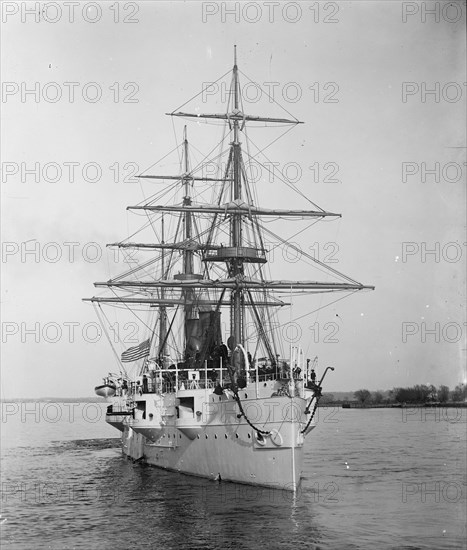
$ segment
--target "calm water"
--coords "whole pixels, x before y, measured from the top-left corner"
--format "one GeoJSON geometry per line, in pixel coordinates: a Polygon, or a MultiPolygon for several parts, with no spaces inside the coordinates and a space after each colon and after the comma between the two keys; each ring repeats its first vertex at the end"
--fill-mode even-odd
{"type": "Polygon", "coordinates": [[[121,456],[116,431],[103,423],[103,409],[93,405],[26,404],[2,409],[2,548],[29,549],[199,549],[218,548],[238,550],[264,548],[292,550],[296,548],[325,549],[466,549],[466,409],[407,410],[381,409],[357,410],[319,409],[318,428],[307,438],[303,481],[300,491],[294,499],[290,493],[210,481],[166,472],[134,464],[121,456]]]}

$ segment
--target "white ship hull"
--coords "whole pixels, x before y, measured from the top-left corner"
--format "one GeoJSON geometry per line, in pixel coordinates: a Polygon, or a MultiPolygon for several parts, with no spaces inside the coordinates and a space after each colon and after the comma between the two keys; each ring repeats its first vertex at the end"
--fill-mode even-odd
{"type": "Polygon", "coordinates": [[[313,421],[307,426],[311,413],[305,411],[308,402],[306,398],[272,395],[281,383],[269,380],[258,388],[252,382],[241,393],[243,410],[251,425],[246,420],[233,396],[227,393],[220,396],[207,389],[181,390],[176,394],[145,394],[137,398],[134,416],[116,416],[108,414],[107,421],[122,431],[123,454],[134,460],[140,460],[150,465],[186,474],[294,491],[299,486],[302,469],[304,436],[315,426],[313,421]]]}

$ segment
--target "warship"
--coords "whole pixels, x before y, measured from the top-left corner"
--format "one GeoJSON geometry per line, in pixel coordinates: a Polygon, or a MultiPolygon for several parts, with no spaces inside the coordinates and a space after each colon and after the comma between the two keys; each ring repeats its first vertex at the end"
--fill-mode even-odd
{"type": "Polygon", "coordinates": [[[337,218],[341,215],[326,211],[307,198],[303,209],[264,208],[256,202],[257,193],[244,160],[255,158],[243,144],[248,142],[247,128],[251,125],[294,127],[301,122],[291,115],[268,117],[245,113],[235,50],[224,113],[187,112],[179,108],[167,114],[176,119],[222,124],[222,138],[209,155],[193,165],[186,124],[176,151],[180,153],[178,174],[138,174],[139,180],[164,186],[128,211],[144,215],[142,229],[152,231],[150,242],[135,239],[136,232],[121,241],[107,245],[122,251],[136,251],[148,257],[116,277],[94,285],[106,294],[85,299],[92,303],[113,349],[118,367],[115,373],[109,373],[94,391],[109,401],[105,421],[121,432],[122,450],[128,458],[168,470],[218,480],[296,491],[300,484],[305,442],[316,425],[315,415],[329,366],[318,380],[314,367],[299,343],[284,341],[278,314],[281,308],[291,308],[293,300],[303,301],[318,293],[354,292],[375,287],[363,285],[301,250],[300,255],[329,275],[325,281],[277,279],[271,278],[265,235],[277,237],[279,243],[295,248],[270,230],[269,220],[317,221],[337,218]],[[146,332],[134,346],[117,349],[109,330],[111,323],[103,308],[114,307],[148,316],[142,325],[146,332]]]}

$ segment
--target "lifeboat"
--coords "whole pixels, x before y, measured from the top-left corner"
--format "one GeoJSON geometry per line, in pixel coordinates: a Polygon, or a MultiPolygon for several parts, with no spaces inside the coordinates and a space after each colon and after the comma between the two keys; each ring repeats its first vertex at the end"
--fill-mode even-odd
{"type": "Polygon", "coordinates": [[[108,397],[112,397],[115,395],[116,391],[116,386],[113,382],[109,381],[108,381],[103,384],[95,387],[95,392],[97,396],[108,398],[108,397]]]}

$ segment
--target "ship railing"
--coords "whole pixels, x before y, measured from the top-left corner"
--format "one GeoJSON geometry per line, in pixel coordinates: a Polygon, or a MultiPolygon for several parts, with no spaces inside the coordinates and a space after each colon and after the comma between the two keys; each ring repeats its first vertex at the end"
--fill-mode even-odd
{"type": "MultiPolygon", "coordinates": [[[[273,373],[264,373],[258,375],[258,381],[261,382],[280,380],[290,380],[289,374],[279,373],[271,372],[273,373]]],[[[300,381],[304,379],[303,378],[294,374],[292,378],[296,381],[300,381]]],[[[250,381],[256,381],[256,377],[254,373],[250,373],[250,381]]]]}
{"type": "Polygon", "coordinates": [[[178,390],[210,389],[213,389],[227,377],[227,369],[223,367],[207,369],[207,362],[205,362],[205,368],[196,370],[190,369],[177,369],[176,374],[176,386],[178,390]]]}
{"type": "MultiPolygon", "coordinates": [[[[177,367],[153,370],[136,381],[130,382],[129,386],[128,395],[133,396],[135,400],[145,394],[159,394],[172,393],[177,391],[203,389],[213,389],[218,385],[223,386],[231,381],[227,368],[207,368],[207,362],[204,369],[177,368],[177,367]]],[[[300,371],[295,370],[291,372],[288,364],[284,363],[277,367],[268,365],[255,364],[253,368],[248,369],[248,379],[250,383],[262,383],[271,381],[292,379],[296,382],[303,381],[300,371]]]]}
{"type": "Polygon", "coordinates": [[[217,384],[217,380],[208,379],[190,380],[178,380],[178,390],[204,389],[214,389],[217,384]]]}
{"type": "Polygon", "coordinates": [[[130,382],[128,393],[138,399],[138,397],[148,393],[153,394],[171,393],[177,390],[200,389],[211,389],[215,388],[217,384],[221,384],[225,381],[230,380],[227,368],[220,368],[208,369],[206,363],[204,369],[174,368],[159,369],[151,371],[144,376],[139,377],[139,380],[130,382]]]}

